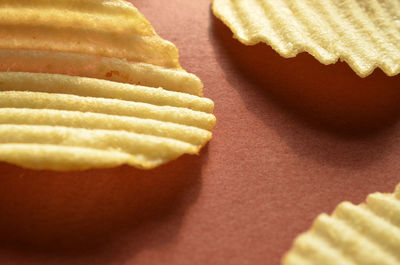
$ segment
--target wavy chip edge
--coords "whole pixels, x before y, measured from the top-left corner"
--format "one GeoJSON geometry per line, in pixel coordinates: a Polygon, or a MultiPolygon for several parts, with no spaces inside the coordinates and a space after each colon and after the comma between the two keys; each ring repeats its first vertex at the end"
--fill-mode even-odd
{"type": "Polygon", "coordinates": [[[46,169],[64,171],[111,167],[127,164],[141,169],[150,169],[174,160],[183,154],[198,154],[211,138],[216,119],[213,114],[214,102],[202,96],[203,84],[199,78],[180,67],[178,49],[174,44],[160,37],[146,18],[129,1],[117,0],[100,1],[92,0],[38,0],[34,5],[26,0],[18,1],[6,0],[0,3],[1,24],[0,41],[0,160],[31,169],[46,169]]]}
{"type": "Polygon", "coordinates": [[[298,236],[295,240],[291,249],[286,253],[282,259],[282,265],[296,265],[323,264],[332,265],[379,264],[396,265],[400,264],[400,183],[396,188],[394,193],[390,194],[376,192],[368,195],[365,202],[359,205],[355,205],[349,202],[343,202],[338,205],[331,215],[323,214],[319,215],[315,220],[310,230],[298,236]]]}
{"type": "Polygon", "coordinates": [[[365,77],[371,74],[376,68],[380,68],[387,76],[393,76],[400,73],[400,27],[396,26],[397,17],[389,11],[396,8],[395,3],[378,4],[360,3],[354,0],[345,1],[317,0],[295,1],[281,0],[213,0],[212,8],[214,15],[226,24],[232,31],[235,38],[245,45],[254,45],[261,42],[270,46],[284,58],[291,58],[302,52],[307,52],[324,65],[335,64],[338,60],[344,61],[361,77],[365,77]]]}

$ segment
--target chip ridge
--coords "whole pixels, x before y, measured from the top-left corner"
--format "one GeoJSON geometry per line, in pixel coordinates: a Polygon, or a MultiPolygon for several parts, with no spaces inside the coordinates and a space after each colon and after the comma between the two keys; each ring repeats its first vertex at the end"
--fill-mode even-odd
{"type": "Polygon", "coordinates": [[[347,62],[352,69],[361,77],[365,77],[372,73],[378,67],[391,77],[400,73],[400,44],[398,34],[400,30],[400,25],[395,24],[400,20],[399,12],[395,10],[400,4],[395,1],[379,1],[371,0],[367,1],[355,0],[255,0],[213,0],[213,13],[230,27],[237,39],[247,45],[253,45],[262,42],[267,43],[282,56],[286,58],[294,57],[301,52],[308,52],[323,64],[331,64],[341,60],[347,62]],[[372,13],[376,14],[374,20],[372,17],[372,13]]]}
{"type": "Polygon", "coordinates": [[[282,264],[287,265],[296,264],[300,265],[307,264],[400,264],[400,184],[393,194],[373,193],[367,197],[366,202],[357,206],[348,202],[344,202],[338,205],[330,217],[328,214],[322,214],[316,218],[310,230],[297,237],[291,249],[283,258],[282,264]],[[322,238],[325,244],[317,244],[322,238]],[[323,253],[335,253],[330,256],[323,253]],[[315,236],[316,234],[320,239],[316,241],[315,236]]]}

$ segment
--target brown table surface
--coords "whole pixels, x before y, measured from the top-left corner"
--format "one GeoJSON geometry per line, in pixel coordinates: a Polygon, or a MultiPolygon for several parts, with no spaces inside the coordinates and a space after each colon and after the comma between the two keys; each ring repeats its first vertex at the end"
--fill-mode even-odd
{"type": "Polygon", "coordinates": [[[203,79],[205,96],[214,100],[217,123],[212,140],[199,156],[186,156],[153,171],[141,171],[127,167],[105,170],[64,173],[25,170],[5,164],[0,165],[0,265],[61,264],[109,265],[136,264],[278,264],[283,253],[288,250],[295,236],[309,228],[314,218],[321,212],[331,212],[338,203],[345,199],[358,204],[372,191],[391,192],[399,181],[400,129],[398,122],[400,110],[400,77],[387,77],[379,70],[366,79],[358,78],[343,62],[333,66],[324,66],[305,53],[293,59],[282,58],[265,45],[246,47],[232,38],[232,33],[211,14],[209,0],[132,0],[134,4],[144,13],[161,36],[175,43],[180,49],[182,67],[203,79]]]}

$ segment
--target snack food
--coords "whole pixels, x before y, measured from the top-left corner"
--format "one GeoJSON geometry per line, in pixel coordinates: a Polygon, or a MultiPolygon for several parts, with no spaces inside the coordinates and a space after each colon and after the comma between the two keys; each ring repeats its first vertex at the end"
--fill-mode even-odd
{"type": "Polygon", "coordinates": [[[188,73],[179,66],[177,47],[157,35],[151,25],[135,7],[128,2],[120,0],[103,1],[85,0],[30,1],[1,1],[0,6],[0,23],[2,27],[0,34],[0,160],[32,169],[78,170],[96,167],[110,167],[127,164],[140,168],[149,169],[170,161],[185,153],[196,154],[211,138],[211,130],[215,124],[212,101],[202,97],[202,83],[195,75],[188,73]]]}
{"type": "Polygon", "coordinates": [[[324,214],[320,215],[315,221],[311,229],[298,237],[295,241],[293,247],[285,256],[282,263],[285,265],[320,264],[400,264],[400,185],[398,185],[395,192],[391,194],[373,193],[368,196],[365,203],[357,206],[347,202],[340,203],[331,216],[324,214]]]}
{"type": "Polygon", "coordinates": [[[398,22],[400,4],[396,1],[384,1],[330,0],[295,0],[291,1],[283,0],[213,0],[213,13],[230,27],[237,39],[248,46],[261,42],[267,43],[282,56],[287,58],[296,56],[299,52],[308,52],[323,64],[333,64],[339,60],[346,61],[359,76],[364,77],[372,73],[375,68],[379,67],[389,76],[397,75],[400,71],[400,39],[399,34],[400,26],[398,22]]]}

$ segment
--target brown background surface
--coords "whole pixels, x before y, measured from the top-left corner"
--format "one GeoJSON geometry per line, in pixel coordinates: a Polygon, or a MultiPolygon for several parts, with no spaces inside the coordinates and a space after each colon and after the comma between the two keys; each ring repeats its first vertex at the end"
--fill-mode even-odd
{"type": "Polygon", "coordinates": [[[66,173],[31,171],[0,163],[0,265],[67,264],[129,265],[134,264],[278,264],[283,253],[288,250],[295,236],[310,227],[313,219],[321,212],[331,212],[340,201],[347,200],[359,204],[371,191],[391,192],[399,181],[400,129],[398,122],[400,111],[400,77],[387,77],[379,70],[366,79],[360,79],[343,62],[333,66],[322,66],[308,55],[302,54],[293,59],[283,59],[264,44],[248,48],[233,39],[230,31],[210,14],[210,0],[134,0],[133,2],[147,17],[161,36],[175,43],[180,49],[182,67],[200,76],[205,86],[205,96],[214,100],[217,123],[212,140],[199,157],[186,156],[156,170],[145,172],[126,167],[113,169],[66,173]]]}

